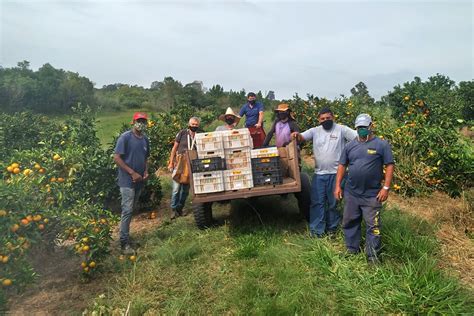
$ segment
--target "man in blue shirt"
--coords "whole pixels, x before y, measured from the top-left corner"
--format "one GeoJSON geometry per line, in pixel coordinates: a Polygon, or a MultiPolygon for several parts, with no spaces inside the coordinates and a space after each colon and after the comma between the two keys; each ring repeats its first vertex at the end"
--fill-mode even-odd
{"type": "Polygon", "coordinates": [[[349,168],[348,177],[344,189],[345,205],[342,224],[347,251],[352,254],[360,252],[361,228],[361,220],[363,217],[366,224],[366,249],[367,259],[370,264],[375,264],[379,262],[379,255],[381,247],[381,226],[380,213],[383,202],[387,200],[394,169],[394,161],[391,148],[388,142],[373,135],[372,130],[373,126],[371,117],[367,114],[360,114],[355,121],[358,137],[346,145],[340,157],[336,180],[334,195],[336,199],[342,199],[341,183],[347,167],[349,168]],[[384,177],[383,171],[384,165],[386,168],[384,177]]]}
{"type": "Polygon", "coordinates": [[[250,91],[247,96],[248,102],[243,105],[239,113],[240,117],[246,116],[245,125],[249,130],[253,141],[254,148],[258,148],[262,146],[265,138],[265,132],[263,128],[264,108],[262,103],[256,100],[256,94],[250,91]]]}
{"type": "Polygon", "coordinates": [[[134,127],[130,130],[125,132],[118,138],[115,149],[114,160],[118,167],[118,184],[121,194],[121,209],[122,207],[120,226],[120,240],[122,252],[126,255],[135,253],[130,244],[129,232],[131,219],[134,206],[136,205],[145,181],[148,177],[148,171],[147,160],[150,153],[149,140],[144,134],[147,127],[147,114],[138,112],[134,114],[132,123],[134,127]]]}

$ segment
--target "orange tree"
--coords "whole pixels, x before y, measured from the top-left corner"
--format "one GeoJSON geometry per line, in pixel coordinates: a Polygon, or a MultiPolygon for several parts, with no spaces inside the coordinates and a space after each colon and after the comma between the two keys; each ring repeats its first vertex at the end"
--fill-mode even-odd
{"type": "Polygon", "coordinates": [[[87,108],[78,107],[76,117],[67,119],[64,123],[51,122],[47,118],[27,113],[12,115],[1,114],[1,121],[0,125],[2,148],[0,155],[0,236],[0,279],[1,285],[0,302],[6,291],[15,288],[20,288],[35,276],[25,257],[31,246],[40,243],[61,243],[77,253],[84,259],[79,268],[84,277],[90,277],[99,269],[104,258],[108,253],[112,230],[112,226],[117,218],[104,208],[106,200],[115,194],[118,188],[114,185],[115,171],[110,157],[102,150],[95,134],[94,117],[87,108]],[[23,130],[27,131],[29,138],[21,135],[23,130]],[[11,142],[12,138],[19,141],[11,142]]]}

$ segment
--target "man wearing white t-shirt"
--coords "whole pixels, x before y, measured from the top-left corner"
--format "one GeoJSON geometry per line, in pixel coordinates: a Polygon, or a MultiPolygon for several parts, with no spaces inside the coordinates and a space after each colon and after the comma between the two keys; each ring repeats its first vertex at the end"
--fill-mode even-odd
{"type": "Polygon", "coordinates": [[[340,214],[336,211],[336,200],[333,194],[339,159],[346,143],[356,138],[357,132],[346,126],[334,123],[334,116],[332,111],[328,108],[322,108],[318,114],[318,119],[320,126],[314,127],[302,133],[293,133],[293,137],[296,137],[300,141],[312,141],[313,145],[313,152],[315,159],[315,172],[313,177],[311,187],[311,197],[310,218],[309,227],[311,236],[322,237],[326,234],[335,234],[339,225],[341,218],[340,214]]]}

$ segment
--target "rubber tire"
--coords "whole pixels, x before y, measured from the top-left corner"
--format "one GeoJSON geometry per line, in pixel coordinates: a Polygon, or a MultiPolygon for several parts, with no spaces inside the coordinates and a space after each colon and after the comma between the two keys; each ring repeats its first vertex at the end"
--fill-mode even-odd
{"type": "Polygon", "coordinates": [[[301,184],[301,192],[295,193],[295,196],[298,202],[298,206],[300,214],[304,217],[307,222],[309,222],[310,217],[311,195],[311,183],[309,177],[306,173],[302,173],[300,174],[301,184]]]}
{"type": "Polygon", "coordinates": [[[207,202],[209,203],[200,203],[193,205],[193,210],[195,222],[198,228],[202,230],[206,229],[212,226],[213,225],[212,210],[212,202],[207,202]]]}

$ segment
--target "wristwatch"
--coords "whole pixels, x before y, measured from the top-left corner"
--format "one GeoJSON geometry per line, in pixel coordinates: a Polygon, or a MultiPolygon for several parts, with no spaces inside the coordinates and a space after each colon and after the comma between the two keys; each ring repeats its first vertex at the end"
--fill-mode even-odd
{"type": "Polygon", "coordinates": [[[383,186],[383,189],[388,190],[391,188],[387,186],[383,186]]]}

